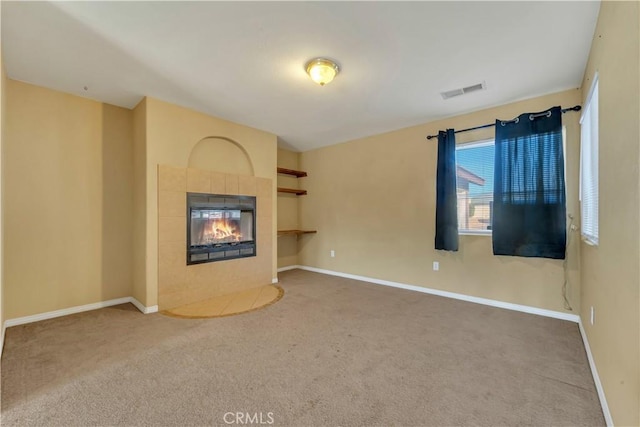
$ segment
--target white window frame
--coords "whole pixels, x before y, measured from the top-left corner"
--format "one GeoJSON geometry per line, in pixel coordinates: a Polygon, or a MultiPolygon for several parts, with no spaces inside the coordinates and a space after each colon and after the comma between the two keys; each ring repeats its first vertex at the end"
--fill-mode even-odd
{"type": "MultiPolygon", "coordinates": [[[[495,145],[495,138],[467,142],[456,145],[456,151],[474,148],[480,148],[492,145],[495,145]]],[[[459,227],[458,230],[458,235],[488,236],[492,236],[492,230],[483,230],[463,229],[459,227]]],[[[456,167],[458,164],[456,159],[456,161],[456,167]]]]}
{"type": "Polygon", "coordinates": [[[581,236],[583,241],[592,246],[597,246],[599,242],[599,138],[599,77],[596,71],[580,120],[581,130],[580,161],[580,188],[581,236]]]}

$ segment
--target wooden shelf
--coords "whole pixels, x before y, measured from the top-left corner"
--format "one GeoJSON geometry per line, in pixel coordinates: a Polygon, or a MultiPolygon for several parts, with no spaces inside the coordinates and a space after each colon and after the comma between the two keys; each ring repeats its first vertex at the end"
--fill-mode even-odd
{"type": "Polygon", "coordinates": [[[278,230],[278,235],[294,235],[309,234],[313,234],[318,232],[315,230],[278,230]]]}
{"type": "MultiPolygon", "coordinates": [[[[290,236],[295,235],[298,239],[300,235],[309,234],[314,234],[318,232],[315,230],[302,230],[294,229],[292,230],[278,230],[277,233],[278,236],[290,236]]],[[[295,170],[279,167],[277,167],[277,173],[286,175],[295,176],[296,178],[307,177],[307,172],[295,170]]],[[[306,195],[308,190],[281,187],[277,187],[277,191],[280,193],[285,193],[294,194],[297,196],[306,195]]]]}
{"type": "Polygon", "coordinates": [[[295,176],[298,178],[305,177],[307,176],[307,172],[290,169],[285,168],[277,167],[277,173],[295,176]]]}
{"type": "Polygon", "coordinates": [[[278,187],[277,190],[278,192],[283,193],[289,193],[297,195],[305,195],[307,194],[307,190],[298,189],[294,189],[288,188],[278,187]]]}

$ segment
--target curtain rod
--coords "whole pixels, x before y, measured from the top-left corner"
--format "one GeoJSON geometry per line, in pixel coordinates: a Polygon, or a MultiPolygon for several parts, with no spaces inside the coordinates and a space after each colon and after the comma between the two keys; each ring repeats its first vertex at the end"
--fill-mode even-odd
{"type": "MultiPolygon", "coordinates": [[[[490,123],[492,124],[487,124],[474,127],[455,131],[454,133],[459,133],[471,131],[486,128],[495,126],[495,123],[490,123]]],[[[565,113],[571,111],[578,111],[582,110],[580,105],[576,105],[576,106],[570,108],[562,109],[562,113],[565,113]]],[[[438,135],[428,135],[426,138],[429,140],[433,139],[438,137],[438,135]]]]}

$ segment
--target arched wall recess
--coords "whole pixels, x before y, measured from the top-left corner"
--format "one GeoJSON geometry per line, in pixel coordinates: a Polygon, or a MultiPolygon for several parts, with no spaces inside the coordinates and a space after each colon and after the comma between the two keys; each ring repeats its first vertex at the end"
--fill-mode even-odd
{"type": "Polygon", "coordinates": [[[188,163],[189,168],[208,170],[225,173],[241,175],[249,175],[254,176],[254,168],[250,156],[244,147],[236,141],[225,137],[212,136],[201,139],[193,148],[189,156],[188,163]]]}

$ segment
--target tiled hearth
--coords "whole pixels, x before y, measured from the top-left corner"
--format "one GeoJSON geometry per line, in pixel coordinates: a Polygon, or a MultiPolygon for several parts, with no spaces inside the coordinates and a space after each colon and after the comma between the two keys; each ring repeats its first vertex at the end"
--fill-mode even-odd
{"type": "Polygon", "coordinates": [[[158,246],[158,289],[159,309],[164,310],[227,294],[254,288],[271,283],[272,255],[272,223],[273,185],[271,179],[242,175],[227,174],[195,169],[160,165],[158,169],[158,246]],[[202,264],[186,265],[187,193],[198,193],[256,196],[256,227],[257,257],[241,258],[202,264]]]}

